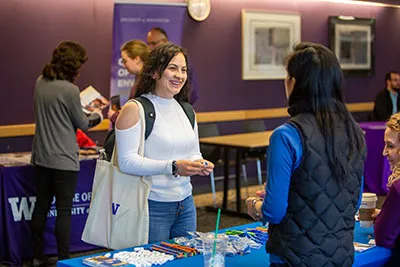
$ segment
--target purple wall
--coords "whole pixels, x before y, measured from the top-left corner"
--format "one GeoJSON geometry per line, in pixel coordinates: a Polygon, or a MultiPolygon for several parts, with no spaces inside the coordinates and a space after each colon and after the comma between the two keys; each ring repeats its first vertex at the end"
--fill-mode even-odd
{"type": "MultiPolygon", "coordinates": [[[[263,0],[221,0],[212,2],[212,11],[210,17],[202,23],[193,21],[188,17],[185,24],[183,44],[187,49],[195,67],[201,89],[200,99],[195,106],[197,112],[259,108],[285,107],[286,103],[282,80],[245,81],[241,80],[241,12],[242,8],[271,11],[294,12],[301,14],[301,28],[302,40],[319,42],[328,46],[328,16],[347,15],[376,18],[376,56],[375,77],[346,78],[347,87],[346,94],[348,102],[366,102],[373,101],[375,95],[384,85],[384,74],[390,70],[398,70],[398,66],[400,35],[394,30],[393,25],[400,25],[400,9],[393,8],[298,0],[267,1],[263,0]]],[[[38,0],[34,1],[15,0],[11,1],[0,1],[0,57],[2,69],[0,73],[0,99],[4,99],[0,108],[0,125],[33,123],[33,105],[32,100],[35,81],[45,63],[50,59],[51,52],[60,41],[70,39],[82,43],[88,50],[89,60],[82,70],[77,83],[82,88],[92,84],[105,95],[108,95],[110,74],[113,4],[113,0],[38,0]]],[[[3,138],[0,142],[0,151],[4,151],[9,142],[15,143],[18,138],[3,138]]],[[[166,2],[185,3],[184,0],[167,1],[160,0],[155,2],[166,2]]]]}
{"type": "Polygon", "coordinates": [[[82,89],[91,84],[106,94],[109,87],[111,56],[111,43],[113,8],[113,1],[83,0],[62,0],[58,1],[48,0],[27,1],[23,0],[14,0],[12,1],[0,1],[0,34],[1,38],[0,47],[2,70],[0,74],[1,87],[0,94],[0,99],[6,100],[0,107],[0,125],[20,124],[33,122],[33,100],[34,84],[44,65],[50,60],[53,49],[63,40],[75,40],[84,45],[88,52],[89,60],[82,69],[78,83],[82,89]]]}
{"type": "Polygon", "coordinates": [[[209,18],[204,23],[189,22],[186,28],[184,45],[188,47],[190,54],[199,73],[202,88],[201,97],[196,106],[198,111],[283,107],[286,103],[283,86],[283,81],[274,80],[252,81],[242,81],[241,73],[241,9],[248,9],[289,12],[296,12],[301,14],[301,32],[302,40],[318,42],[328,46],[328,16],[351,15],[358,17],[376,17],[376,54],[375,77],[358,77],[346,78],[347,89],[346,94],[347,102],[368,102],[373,100],[377,91],[384,87],[384,75],[389,70],[398,70],[398,60],[400,53],[397,45],[400,41],[400,35],[392,30],[393,25],[400,25],[400,9],[323,2],[282,0],[278,1],[251,0],[245,1],[230,1],[228,6],[227,1],[213,1],[212,12],[209,18]]]}

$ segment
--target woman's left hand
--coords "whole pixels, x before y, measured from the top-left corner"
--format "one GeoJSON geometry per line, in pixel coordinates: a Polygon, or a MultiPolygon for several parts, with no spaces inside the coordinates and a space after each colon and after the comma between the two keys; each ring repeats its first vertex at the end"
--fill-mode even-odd
{"type": "Polygon", "coordinates": [[[115,113],[117,111],[115,111],[111,109],[110,108],[107,114],[108,119],[112,119],[111,118],[115,113]]]}
{"type": "Polygon", "coordinates": [[[204,166],[204,167],[199,175],[203,176],[207,176],[210,175],[211,171],[212,173],[214,168],[215,167],[213,163],[207,160],[203,159],[198,159],[200,160],[194,160],[197,162],[201,162],[204,166]]]}

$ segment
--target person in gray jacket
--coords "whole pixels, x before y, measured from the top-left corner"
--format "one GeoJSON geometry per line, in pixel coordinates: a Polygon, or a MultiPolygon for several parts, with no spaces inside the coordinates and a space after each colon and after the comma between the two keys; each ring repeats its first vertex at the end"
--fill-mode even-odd
{"type": "Polygon", "coordinates": [[[94,111],[90,116],[86,116],[82,109],[80,100],[79,89],[74,83],[81,67],[87,60],[86,49],[79,44],[71,41],[63,41],[53,51],[51,62],[45,65],[41,76],[37,79],[34,96],[34,112],[36,127],[33,143],[31,163],[35,166],[37,179],[37,197],[32,219],[32,228],[34,256],[31,266],[46,266],[43,247],[44,243],[44,233],[47,215],[53,196],[56,195],[56,204],[57,214],[55,232],[58,249],[58,260],[69,258],[72,198],[75,192],[79,169],[79,155],[76,134],[76,129],[86,130],[100,123],[103,117],[100,111],[94,111]]]}

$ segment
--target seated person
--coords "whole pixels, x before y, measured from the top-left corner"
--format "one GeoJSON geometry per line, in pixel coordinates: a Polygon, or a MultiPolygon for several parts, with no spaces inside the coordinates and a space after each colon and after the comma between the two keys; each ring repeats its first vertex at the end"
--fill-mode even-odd
{"type": "MultiPolygon", "coordinates": [[[[396,113],[390,117],[386,127],[384,140],[385,142],[385,146],[382,154],[388,159],[392,173],[388,180],[388,185],[389,191],[381,210],[376,210],[376,219],[374,229],[376,245],[391,249],[395,247],[397,251],[393,252],[392,260],[396,261],[393,257],[399,257],[398,252],[400,241],[400,214],[399,210],[400,198],[400,113],[396,113]]],[[[397,258],[397,263],[400,261],[397,258]]]]}
{"type": "Polygon", "coordinates": [[[400,109],[400,104],[399,97],[400,97],[398,93],[400,88],[400,75],[396,72],[388,72],[385,77],[386,88],[379,92],[376,97],[372,114],[370,119],[374,121],[387,121],[391,115],[397,113],[400,109]]]}

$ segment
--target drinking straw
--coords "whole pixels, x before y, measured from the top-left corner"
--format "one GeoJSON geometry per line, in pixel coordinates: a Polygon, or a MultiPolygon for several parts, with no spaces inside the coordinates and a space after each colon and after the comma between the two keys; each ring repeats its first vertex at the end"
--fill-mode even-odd
{"type": "Polygon", "coordinates": [[[213,267],[214,265],[214,259],[216,252],[216,242],[218,235],[218,231],[220,219],[221,210],[219,207],[218,212],[216,224],[216,228],[214,236],[213,248],[212,255],[212,262],[211,266],[213,267]]]}

